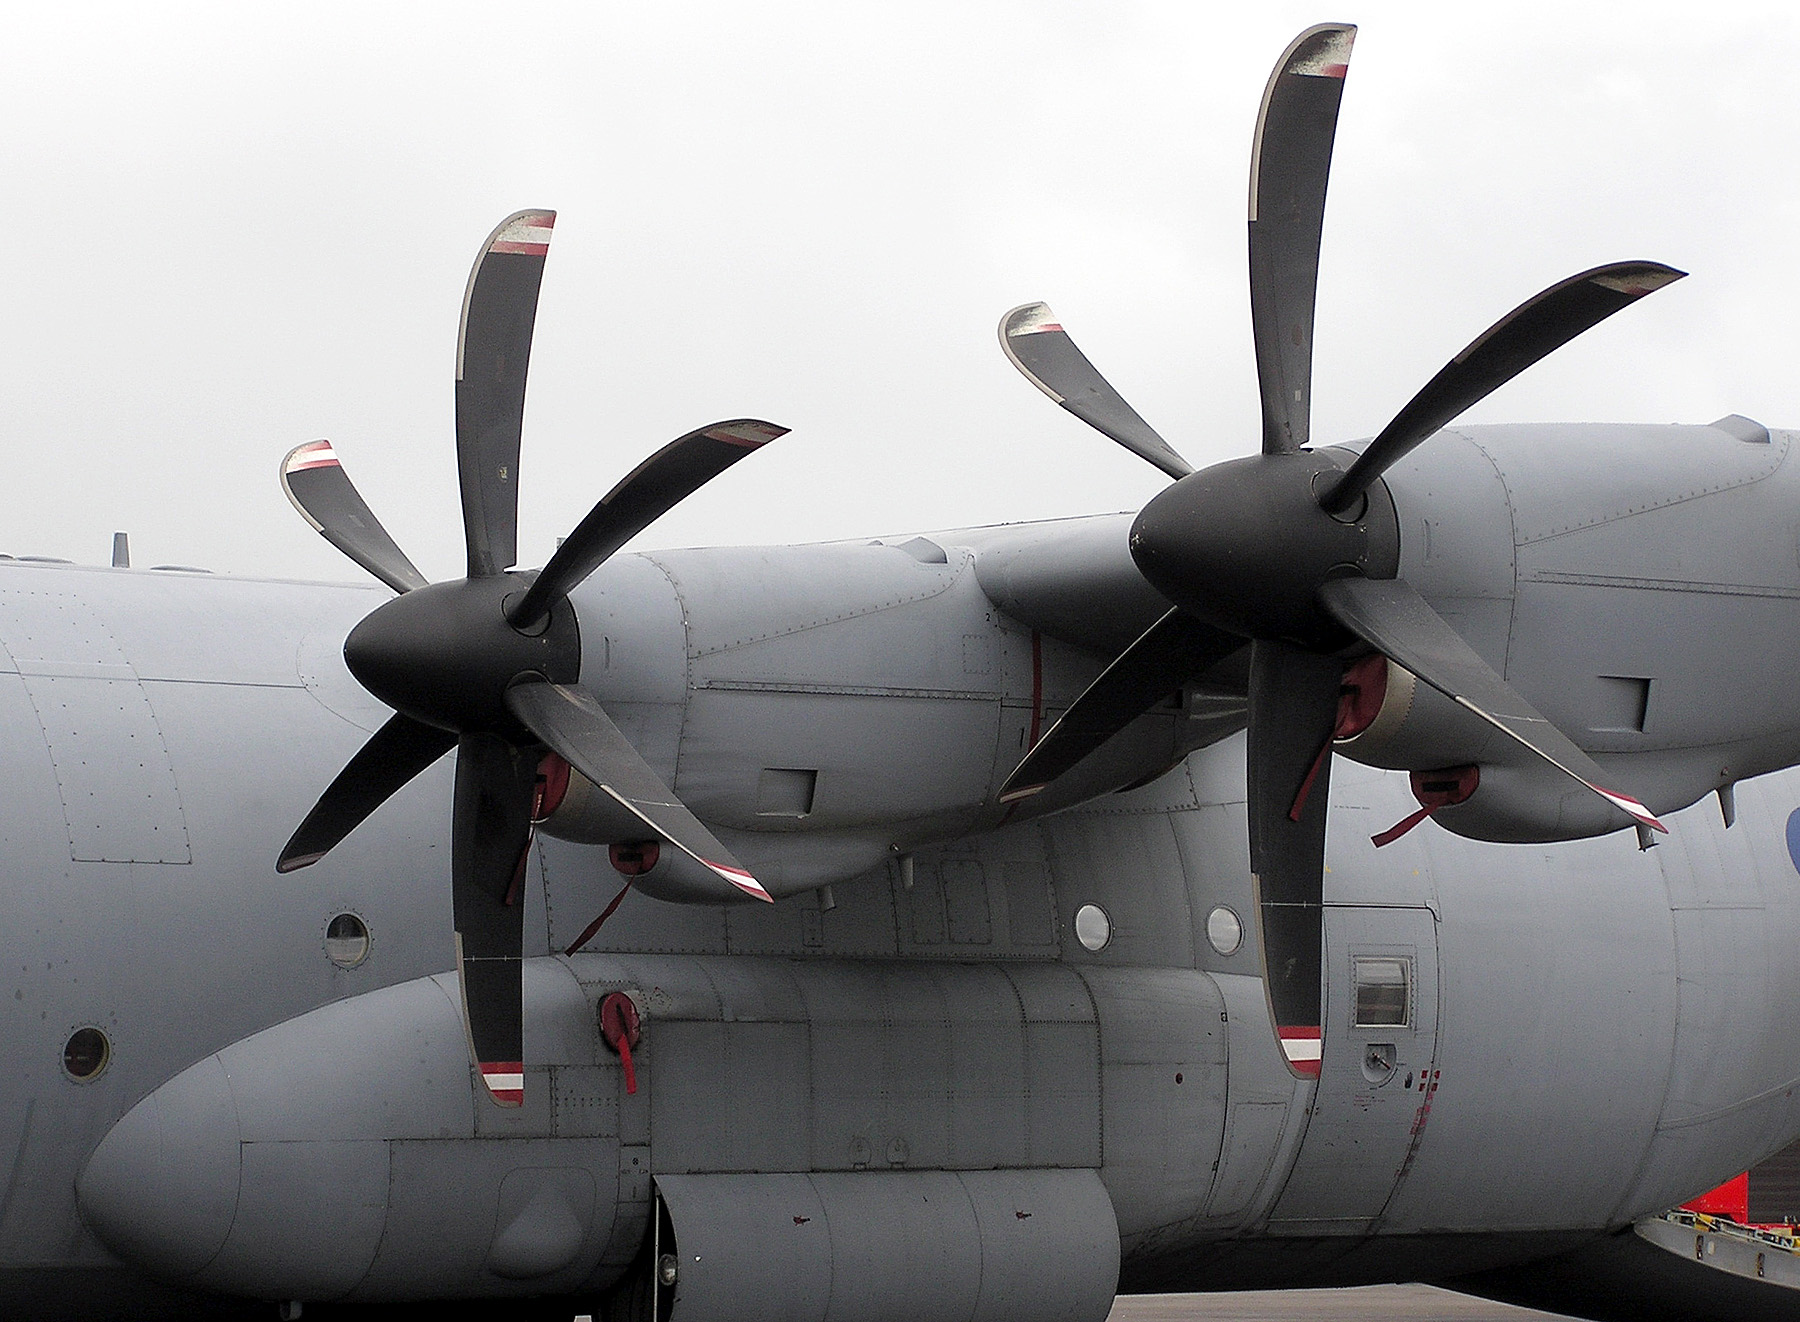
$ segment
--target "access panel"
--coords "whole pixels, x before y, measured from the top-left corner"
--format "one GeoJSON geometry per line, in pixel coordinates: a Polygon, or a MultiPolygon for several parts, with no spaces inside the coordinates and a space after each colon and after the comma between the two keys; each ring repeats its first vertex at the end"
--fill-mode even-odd
{"type": "Polygon", "coordinates": [[[903,1316],[913,1322],[1099,1322],[1111,1309],[1119,1267],[1119,1234],[1108,1195],[1093,1170],[995,1170],[657,1176],[657,1184],[668,1214],[670,1238],[658,1243],[659,1317],[673,1293],[669,1322],[869,1322],[903,1316]]]}
{"type": "Polygon", "coordinates": [[[1409,1171],[1418,1145],[1423,1142],[1436,1089],[1438,974],[1436,919],[1427,907],[1325,906],[1325,1008],[1321,1071],[1312,1114],[1292,1173],[1275,1208],[1273,1220],[1281,1230],[1291,1233],[1356,1234],[1372,1228],[1409,1171]]]}
{"type": "Polygon", "coordinates": [[[0,639],[29,696],[53,763],[73,861],[185,864],[192,862],[185,817],[166,743],[147,691],[110,629],[89,607],[69,593],[9,590],[0,592],[0,639]]]}

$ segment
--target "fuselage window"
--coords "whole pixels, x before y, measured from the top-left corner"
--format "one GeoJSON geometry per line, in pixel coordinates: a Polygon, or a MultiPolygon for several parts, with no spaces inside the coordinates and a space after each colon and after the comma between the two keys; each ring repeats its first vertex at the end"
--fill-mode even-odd
{"type": "Polygon", "coordinates": [[[68,1076],[77,1080],[87,1080],[96,1076],[104,1069],[110,1058],[110,1043],[102,1031],[91,1026],[78,1029],[68,1039],[63,1052],[63,1067],[68,1076]]]}
{"type": "Polygon", "coordinates": [[[1410,1023],[1410,960],[1396,957],[1356,957],[1354,961],[1355,1005],[1355,1027],[1407,1027],[1410,1023]]]}
{"type": "Polygon", "coordinates": [[[1238,916],[1230,907],[1218,906],[1210,911],[1206,924],[1206,932],[1209,942],[1219,955],[1228,956],[1235,954],[1242,944],[1242,925],[1238,916]]]}
{"type": "Polygon", "coordinates": [[[339,913],[330,920],[327,928],[325,942],[328,958],[338,967],[348,969],[358,966],[367,956],[371,944],[368,928],[361,918],[351,913],[339,913]]]}
{"type": "Polygon", "coordinates": [[[1074,931],[1081,945],[1089,951],[1097,953],[1109,943],[1111,933],[1109,916],[1098,905],[1085,904],[1078,909],[1074,917],[1074,931]]]}

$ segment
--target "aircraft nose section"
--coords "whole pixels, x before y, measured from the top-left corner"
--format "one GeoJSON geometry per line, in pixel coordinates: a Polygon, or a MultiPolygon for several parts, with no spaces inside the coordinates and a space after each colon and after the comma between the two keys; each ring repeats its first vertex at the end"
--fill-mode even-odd
{"type": "Polygon", "coordinates": [[[223,1247],[237,1210],[240,1168],[240,1133],[237,1112],[222,1062],[215,1055],[193,1066],[148,1095],[117,1122],[95,1150],[77,1181],[78,1206],[84,1220],[107,1247],[124,1259],[164,1277],[187,1277],[200,1272],[223,1247]]]}

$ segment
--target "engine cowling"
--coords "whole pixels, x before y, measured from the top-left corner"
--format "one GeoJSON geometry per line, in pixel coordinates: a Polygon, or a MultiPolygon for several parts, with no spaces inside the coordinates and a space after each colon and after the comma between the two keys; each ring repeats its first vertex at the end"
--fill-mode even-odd
{"type": "Polygon", "coordinates": [[[1479,763],[1497,742],[1508,743],[1485,721],[1436,690],[1422,683],[1410,672],[1385,657],[1377,657],[1379,677],[1364,689],[1379,694],[1379,704],[1358,733],[1335,741],[1334,752],[1371,766],[1395,770],[1418,771],[1479,763]]]}
{"type": "Polygon", "coordinates": [[[655,833],[619,802],[555,753],[547,753],[540,762],[532,816],[534,828],[556,838],[584,844],[612,846],[612,865],[639,890],[658,899],[680,903],[718,903],[718,888],[710,870],[697,860],[673,847],[641,849],[656,839],[655,833]]]}
{"type": "MultiPolygon", "coordinates": [[[[1377,697],[1379,703],[1359,720],[1356,734],[1336,740],[1333,751],[1369,766],[1408,771],[1421,811],[1373,837],[1378,845],[1390,843],[1428,815],[1446,829],[1469,838],[1503,843],[1545,843],[1608,834],[1629,824],[1623,816],[1547,762],[1499,734],[1492,726],[1386,657],[1359,662],[1365,695],[1377,697]]],[[[1680,807],[1714,788],[1708,782],[1679,799],[1680,807]]]]}

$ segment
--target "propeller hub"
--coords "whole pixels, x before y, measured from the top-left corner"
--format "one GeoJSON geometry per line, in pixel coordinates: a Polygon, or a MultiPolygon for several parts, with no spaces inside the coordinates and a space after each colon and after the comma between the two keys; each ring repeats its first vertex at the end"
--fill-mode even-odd
{"type": "Polygon", "coordinates": [[[437,583],[401,595],[379,607],[351,630],[345,644],[345,660],[354,677],[373,695],[417,721],[459,733],[479,731],[516,735],[524,742],[533,742],[504,705],[505,690],[521,675],[535,675],[556,683],[576,683],[580,666],[579,632],[573,608],[563,599],[554,605],[547,624],[522,633],[505,620],[505,601],[527,585],[518,575],[498,575],[437,583]]]}
{"type": "Polygon", "coordinates": [[[1249,457],[1213,465],[1176,482],[1149,502],[1134,521],[1130,536],[1131,554],[1147,580],[1177,606],[1211,624],[1249,638],[1288,640],[1310,648],[1337,649],[1349,636],[1316,605],[1315,592],[1327,580],[1356,573],[1371,578],[1392,578],[1398,567],[1398,536],[1391,498],[1380,484],[1345,515],[1331,516],[1318,501],[1334,484],[1343,464],[1330,452],[1302,451],[1249,457]]]}

